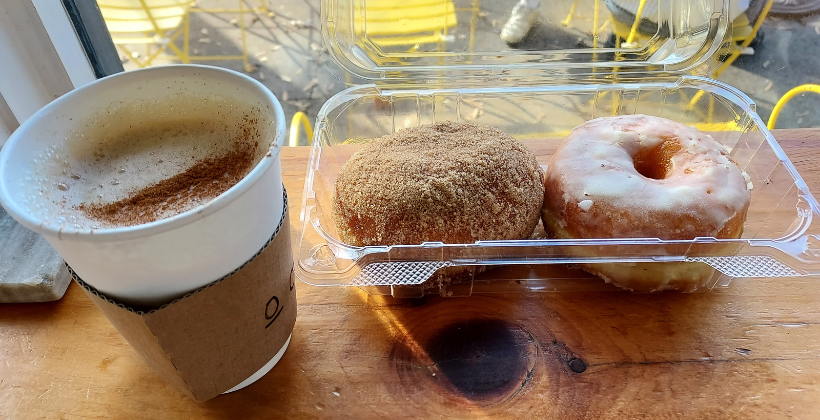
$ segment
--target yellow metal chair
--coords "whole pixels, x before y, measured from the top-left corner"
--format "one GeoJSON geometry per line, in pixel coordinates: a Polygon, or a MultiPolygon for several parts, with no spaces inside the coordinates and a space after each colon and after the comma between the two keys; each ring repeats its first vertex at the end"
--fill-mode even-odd
{"type": "Polygon", "coordinates": [[[208,9],[195,8],[192,0],[97,0],[101,13],[115,45],[133,59],[139,67],[148,67],[163,51],[171,50],[181,62],[221,60],[242,60],[246,71],[253,71],[247,56],[246,39],[245,14],[268,10],[262,0],[258,9],[247,9],[243,0],[238,0],[238,8],[208,9]],[[192,12],[225,13],[235,13],[239,15],[237,22],[241,32],[241,55],[196,56],[190,55],[190,16],[192,12]],[[131,50],[131,45],[146,45],[146,58],[140,59],[136,51],[131,50]],[[182,48],[178,47],[175,42],[182,36],[182,48]],[[155,47],[152,52],[151,47],[155,47]]]}
{"type": "Polygon", "coordinates": [[[356,4],[355,21],[355,27],[359,30],[361,35],[366,33],[369,39],[375,44],[384,48],[400,46],[411,46],[410,51],[415,51],[423,44],[438,44],[440,48],[447,38],[448,30],[457,25],[456,10],[451,0],[409,0],[398,2],[391,0],[366,0],[366,2],[356,4]],[[362,4],[367,7],[362,11],[362,4]]]}
{"type": "Polygon", "coordinates": [[[473,51],[475,29],[479,11],[480,0],[471,0],[471,8],[457,8],[451,0],[406,0],[399,2],[391,0],[361,0],[355,4],[355,24],[360,36],[365,33],[374,44],[382,48],[386,48],[407,46],[412,53],[425,44],[437,44],[438,50],[443,51],[443,44],[449,40],[448,32],[458,24],[456,12],[467,11],[471,12],[469,43],[469,51],[473,51]]]}
{"type": "MultiPolygon", "coordinates": [[[[745,13],[741,13],[731,24],[731,31],[725,35],[726,47],[718,51],[718,56],[725,56],[723,63],[713,71],[712,77],[716,78],[737,59],[755,38],[772,5],[774,0],[768,0],[753,26],[745,13]]],[[[613,15],[610,19],[617,42],[616,47],[621,48],[621,39],[630,44],[643,45],[651,39],[654,34],[643,34],[638,30],[646,0],[642,0],[639,4],[635,20],[631,22],[619,22],[613,15]]]]}
{"type": "MultiPolygon", "coordinates": [[[[740,14],[732,23],[731,30],[724,38],[725,47],[718,51],[718,56],[724,56],[724,60],[712,73],[712,77],[716,78],[737,59],[755,38],[772,5],[774,0],[767,0],[753,26],[745,13],[740,14]]],[[[633,22],[623,22],[615,18],[612,12],[609,18],[603,25],[598,26],[601,0],[592,0],[594,4],[594,13],[592,29],[593,41],[593,48],[598,48],[598,39],[603,30],[610,25],[615,36],[617,49],[623,47],[622,42],[635,46],[644,45],[650,41],[655,34],[642,33],[639,29],[647,0],[640,0],[633,22]]],[[[682,97],[689,101],[688,109],[701,113],[704,121],[699,128],[709,131],[735,131],[740,128],[734,121],[714,121],[714,97],[710,95],[704,112],[698,104],[706,93],[699,91],[690,100],[681,93],[682,97]]],[[[561,22],[565,27],[570,24],[575,13],[580,0],[575,0],[572,5],[568,17],[561,22]]],[[[613,114],[617,111],[617,103],[613,101],[613,114]]]]}
{"type": "Polygon", "coordinates": [[[778,118],[782,110],[790,100],[799,94],[809,92],[820,94],[820,85],[806,84],[794,88],[789,91],[779,99],[774,108],[768,122],[767,127],[770,130],[774,129],[778,118]]]}
{"type": "Polygon", "coordinates": [[[723,62],[713,73],[716,78],[741,55],[744,49],[748,47],[755,38],[762,24],[769,12],[773,4],[774,0],[768,0],[765,5],[760,15],[757,19],[753,26],[749,26],[748,18],[743,14],[733,22],[732,31],[732,36],[730,44],[730,50],[729,55],[725,58],[723,62]],[[740,18],[745,18],[745,26],[742,25],[743,21],[737,22],[740,18]]]}
{"type": "MultiPolygon", "coordinates": [[[[712,77],[716,78],[732,64],[754,40],[761,26],[772,6],[774,0],[767,0],[761,12],[753,26],[750,27],[748,17],[743,13],[733,21],[731,34],[727,35],[728,41],[728,49],[719,52],[718,55],[726,55],[721,63],[712,73],[712,77]]],[[[705,116],[708,122],[713,123],[714,96],[709,95],[708,112],[705,116]]],[[[690,109],[695,109],[698,103],[704,95],[703,90],[694,95],[690,103],[690,109]]],[[[724,129],[728,131],[732,131],[737,129],[736,124],[732,123],[728,123],[724,129]]],[[[774,117],[776,121],[776,114],[774,117]]]]}
{"type": "Polygon", "coordinates": [[[157,56],[168,49],[182,59],[184,53],[175,45],[175,41],[182,35],[184,29],[182,23],[186,18],[192,5],[191,0],[98,0],[98,5],[115,45],[129,56],[140,67],[148,67],[157,56]],[[141,59],[136,51],[132,51],[130,46],[139,44],[146,45],[146,53],[145,58],[141,59]],[[153,52],[149,48],[153,46],[157,48],[153,52]]]}
{"type": "MultiPolygon", "coordinates": [[[[416,52],[423,44],[435,44],[439,52],[446,51],[444,45],[449,39],[448,32],[458,25],[457,12],[471,11],[468,52],[473,52],[476,26],[480,8],[480,0],[471,0],[469,8],[456,8],[452,0],[404,0],[399,2],[392,0],[354,0],[354,28],[359,45],[366,46],[361,44],[366,40],[383,50],[389,49],[412,52],[416,52]]],[[[349,74],[345,74],[346,83],[351,84],[349,74]]],[[[378,62],[381,57],[369,57],[378,62]]],[[[377,97],[373,101],[380,101],[377,97]]]]}
{"type": "Polygon", "coordinates": [[[304,112],[297,112],[294,116],[290,125],[289,140],[289,146],[294,147],[299,145],[299,135],[300,123],[307,136],[308,140],[308,145],[312,145],[313,131],[310,122],[307,116],[304,112]]]}
{"type": "MultiPolygon", "coordinates": [[[[716,78],[729,66],[733,63],[754,40],[760,28],[772,5],[774,0],[768,0],[753,25],[745,13],[740,14],[732,23],[730,32],[726,35],[727,47],[719,51],[718,55],[726,56],[723,63],[713,71],[712,77],[716,78]]],[[[592,33],[593,37],[593,48],[597,48],[599,35],[607,25],[611,25],[616,39],[616,47],[621,48],[623,43],[634,46],[645,45],[655,35],[643,33],[639,30],[640,23],[643,17],[644,8],[647,2],[646,0],[641,0],[635,15],[635,19],[631,22],[622,22],[611,14],[607,22],[599,27],[598,25],[600,4],[601,0],[594,0],[594,13],[592,33]]],[[[572,5],[568,17],[561,22],[565,27],[570,24],[575,13],[580,0],[575,0],[572,5]]]]}

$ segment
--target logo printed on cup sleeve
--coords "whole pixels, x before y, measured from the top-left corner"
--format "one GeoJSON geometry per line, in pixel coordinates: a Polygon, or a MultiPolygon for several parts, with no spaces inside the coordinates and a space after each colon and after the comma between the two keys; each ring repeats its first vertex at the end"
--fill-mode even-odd
{"type": "Polygon", "coordinates": [[[266,329],[271,326],[281,313],[284,308],[284,304],[280,305],[280,301],[278,297],[274,295],[271,299],[267,302],[265,310],[265,319],[271,321],[266,325],[266,329]],[[275,306],[272,311],[273,313],[269,315],[270,310],[272,302],[275,302],[275,306]]]}
{"type": "MultiPolygon", "coordinates": [[[[274,295],[269,300],[266,305],[265,310],[265,320],[270,320],[265,327],[265,329],[271,326],[274,322],[278,318],[285,306],[280,300],[278,296],[274,295]],[[275,305],[271,305],[274,303],[275,301],[275,305]]],[[[295,276],[293,268],[291,270],[289,284],[289,291],[293,291],[295,286],[295,276]]]]}

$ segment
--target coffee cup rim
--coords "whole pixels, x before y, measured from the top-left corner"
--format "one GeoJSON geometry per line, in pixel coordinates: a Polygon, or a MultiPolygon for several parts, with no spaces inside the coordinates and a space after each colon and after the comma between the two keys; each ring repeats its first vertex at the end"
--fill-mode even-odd
{"type": "Polygon", "coordinates": [[[0,151],[0,203],[15,220],[31,230],[44,235],[55,236],[61,239],[100,241],[132,239],[161,233],[187,225],[210,215],[234,201],[258,181],[279,156],[285,137],[285,121],[284,112],[280,102],[268,88],[258,81],[244,74],[228,69],[206,65],[186,64],[174,64],[141,69],[119,73],[101,78],[71,91],[43,107],[25,121],[14,131],[0,151]],[[8,185],[13,174],[7,174],[9,161],[18,147],[25,142],[26,134],[35,126],[44,122],[44,117],[55,110],[70,104],[79,93],[91,89],[102,89],[106,86],[121,83],[125,80],[144,77],[146,73],[154,72],[159,74],[176,73],[181,77],[192,72],[211,73],[219,77],[237,78],[259,90],[272,108],[275,120],[275,138],[267,152],[247,175],[232,187],[208,202],[170,217],[138,225],[99,228],[95,229],[86,228],[78,230],[46,223],[27,211],[13,198],[8,185]]]}

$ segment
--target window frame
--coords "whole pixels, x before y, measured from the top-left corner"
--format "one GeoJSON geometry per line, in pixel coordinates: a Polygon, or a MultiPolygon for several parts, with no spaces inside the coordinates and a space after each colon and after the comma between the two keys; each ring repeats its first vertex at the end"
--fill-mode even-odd
{"type": "Polygon", "coordinates": [[[94,0],[1,0],[0,5],[0,57],[4,57],[0,70],[0,148],[5,143],[13,131],[28,118],[51,101],[74,89],[107,75],[122,70],[122,65],[94,0]]]}

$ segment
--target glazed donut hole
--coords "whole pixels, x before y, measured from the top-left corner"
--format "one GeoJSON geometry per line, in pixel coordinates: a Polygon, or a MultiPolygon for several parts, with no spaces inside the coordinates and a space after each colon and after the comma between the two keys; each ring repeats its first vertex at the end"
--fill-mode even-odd
{"type": "Polygon", "coordinates": [[[666,139],[654,148],[642,149],[632,156],[634,166],[637,172],[643,176],[650,179],[659,180],[665,179],[669,176],[673,166],[672,157],[682,149],[679,143],[671,139],[666,139]]]}

